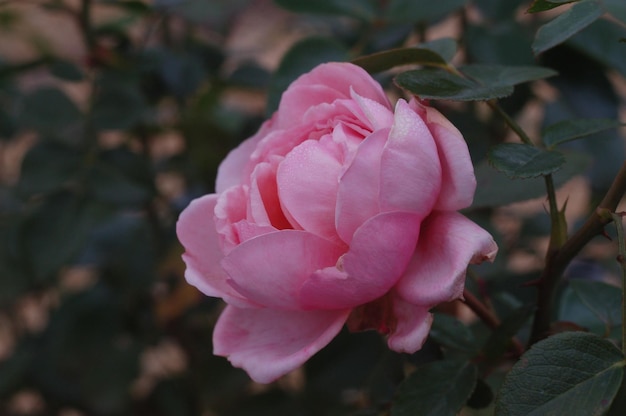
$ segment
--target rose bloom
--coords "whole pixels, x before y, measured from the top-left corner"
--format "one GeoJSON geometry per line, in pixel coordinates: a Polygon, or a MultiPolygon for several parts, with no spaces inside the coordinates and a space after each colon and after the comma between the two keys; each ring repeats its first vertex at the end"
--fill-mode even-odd
{"type": "Polygon", "coordinates": [[[490,234],[456,211],[471,205],[476,183],[468,148],[460,132],[436,110],[416,101],[399,100],[394,109],[379,84],[361,68],[348,63],[326,63],[299,77],[284,93],[277,112],[251,137],[231,152],[219,166],[215,193],[194,200],[181,215],[176,229],[185,250],[186,280],[207,295],[222,298],[227,304],[214,329],[214,354],[227,357],[234,366],[243,368],[257,382],[269,382],[296,368],[331,341],[346,323],[350,330],[374,329],[387,336],[388,346],[394,351],[412,353],[422,348],[433,320],[429,310],[439,303],[461,298],[467,265],[493,259],[498,249],[490,234]]]}

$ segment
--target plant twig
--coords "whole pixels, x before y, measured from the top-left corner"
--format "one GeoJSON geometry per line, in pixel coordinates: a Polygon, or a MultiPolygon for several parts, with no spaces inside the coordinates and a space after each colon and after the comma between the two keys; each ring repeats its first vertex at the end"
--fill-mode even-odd
{"type": "Polygon", "coordinates": [[[626,161],[621,168],[605,196],[600,203],[598,207],[589,217],[580,229],[564,242],[562,246],[548,253],[545,266],[538,282],[538,292],[537,311],[535,315],[530,338],[530,345],[548,336],[551,322],[554,293],[557,285],[565,269],[571,261],[590,240],[602,232],[606,224],[612,221],[612,217],[605,213],[614,211],[626,191],[626,161]]]}
{"type": "Polygon", "coordinates": [[[503,118],[507,125],[516,133],[523,143],[529,145],[534,146],[534,144],[526,133],[517,122],[506,113],[499,105],[496,100],[490,100],[486,102],[499,116],[503,118]]]}
{"type": "Polygon", "coordinates": [[[622,351],[626,356],[626,244],[622,220],[622,215],[615,213],[610,213],[616,228],[618,244],[618,254],[617,259],[620,265],[622,272],[622,322],[621,326],[622,334],[622,351]]]}
{"type": "Polygon", "coordinates": [[[466,288],[463,293],[463,301],[484,323],[491,329],[496,329],[500,325],[500,321],[484,304],[469,291],[466,288]]]}

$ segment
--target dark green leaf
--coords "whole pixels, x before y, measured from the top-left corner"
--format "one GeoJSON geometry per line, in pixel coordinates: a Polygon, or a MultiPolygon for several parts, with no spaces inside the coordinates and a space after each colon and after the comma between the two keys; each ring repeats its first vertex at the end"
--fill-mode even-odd
{"type": "Polygon", "coordinates": [[[470,398],[468,399],[467,404],[470,407],[476,409],[482,409],[490,405],[494,399],[494,395],[491,387],[486,382],[479,378],[477,381],[476,386],[470,398]]]}
{"type": "Polygon", "coordinates": [[[534,307],[528,306],[523,306],[510,313],[490,335],[483,348],[484,354],[487,360],[491,362],[497,362],[512,344],[512,339],[529,320],[534,310],[534,307]]]}
{"type": "Polygon", "coordinates": [[[553,70],[548,68],[536,66],[513,66],[495,65],[473,64],[462,66],[459,70],[469,77],[484,85],[493,86],[512,86],[527,82],[533,81],[550,77],[558,74],[553,70]]]}
{"type": "Polygon", "coordinates": [[[501,98],[512,94],[513,90],[513,86],[483,86],[462,77],[450,73],[443,70],[422,69],[418,70],[408,71],[400,74],[395,78],[395,82],[402,88],[406,89],[424,99],[441,99],[467,101],[482,100],[488,100],[496,98],[501,98]]]}
{"type": "Polygon", "coordinates": [[[545,11],[561,6],[565,4],[572,3],[580,1],[581,0],[534,0],[530,7],[527,11],[529,13],[535,13],[545,11]]]}
{"type": "Polygon", "coordinates": [[[420,44],[419,47],[424,49],[428,49],[438,54],[447,62],[451,61],[456,54],[458,48],[458,44],[456,40],[452,38],[441,38],[429,41],[420,44]]]}
{"type": "Polygon", "coordinates": [[[623,28],[604,19],[599,19],[591,25],[584,31],[572,37],[568,43],[611,68],[617,69],[624,76],[626,76],[626,61],[623,57],[625,52],[626,47],[623,42],[620,44],[620,38],[626,37],[626,30],[623,28]]]}
{"type": "Polygon", "coordinates": [[[554,151],[547,151],[530,145],[513,143],[504,143],[496,146],[491,149],[488,154],[489,160],[493,167],[513,178],[531,178],[552,173],[558,170],[565,162],[565,158],[562,153],[554,151]]]}
{"type": "Polygon", "coordinates": [[[493,21],[504,21],[512,17],[517,15],[519,6],[523,3],[527,4],[529,0],[511,0],[504,2],[500,0],[474,0],[474,4],[476,4],[480,10],[481,14],[493,21]]]}
{"type": "MultiPolygon", "coordinates": [[[[475,171],[478,185],[476,191],[472,207],[500,206],[547,195],[543,178],[517,179],[512,179],[505,174],[496,170],[485,160],[477,165],[475,171]]],[[[566,155],[566,162],[561,169],[552,174],[555,186],[560,186],[576,175],[584,173],[591,163],[591,159],[584,154],[572,153],[566,155]]]]}
{"type": "Polygon", "coordinates": [[[476,383],[477,373],[476,365],[468,362],[448,361],[436,361],[420,367],[413,373],[398,387],[391,411],[391,416],[455,416],[470,396],[476,383]]]}
{"type": "Polygon", "coordinates": [[[537,33],[532,48],[534,53],[539,54],[563,42],[592,23],[602,15],[604,11],[597,0],[585,0],[576,4],[564,13],[540,28],[537,33]]]}
{"type": "Polygon", "coordinates": [[[619,337],[620,326],[607,327],[606,323],[600,320],[597,314],[591,311],[581,300],[572,287],[568,285],[561,294],[559,300],[558,317],[558,321],[568,324],[572,324],[582,329],[586,330],[604,338],[609,337],[619,337]]]}
{"type": "Polygon", "coordinates": [[[69,61],[61,60],[57,60],[51,64],[50,69],[51,74],[63,80],[73,82],[78,82],[84,80],[84,74],[80,68],[76,65],[69,61]]]}
{"type": "Polygon", "coordinates": [[[570,415],[600,415],[609,408],[620,386],[623,376],[624,358],[620,350],[611,343],[594,335],[580,332],[568,332],[559,334],[537,343],[524,355],[507,376],[497,399],[496,414],[509,416],[570,415]]]}
{"type": "Polygon", "coordinates": [[[113,76],[104,76],[100,83],[100,88],[95,96],[93,107],[93,123],[96,128],[100,130],[114,130],[131,128],[136,124],[143,120],[147,108],[144,99],[133,80],[121,77],[113,76]]]}
{"type": "Polygon", "coordinates": [[[445,99],[466,101],[481,100],[487,100],[504,97],[513,93],[513,86],[521,83],[553,76],[555,72],[547,68],[527,66],[475,65],[467,65],[458,69],[469,78],[467,78],[439,69],[424,69],[409,71],[399,74],[395,80],[398,85],[423,98],[430,99],[445,99]]]}
{"type": "Polygon", "coordinates": [[[385,15],[386,19],[393,22],[430,22],[442,18],[464,6],[467,0],[450,0],[428,1],[400,0],[391,0],[388,5],[385,15]]]}
{"type": "Polygon", "coordinates": [[[81,113],[77,106],[60,89],[49,87],[44,87],[33,92],[27,95],[24,99],[19,118],[22,124],[27,127],[30,127],[45,133],[55,133],[79,121],[81,117],[81,113]]]}
{"type": "Polygon", "coordinates": [[[334,61],[344,61],[348,59],[348,51],[344,46],[330,39],[314,37],[312,38],[307,38],[297,43],[286,53],[271,80],[267,109],[268,115],[271,115],[278,107],[282,93],[296,78],[312,69],[322,63],[334,61]]]}
{"type": "Polygon", "coordinates": [[[542,135],[544,144],[549,148],[553,148],[557,145],[570,141],[582,138],[600,132],[611,129],[617,128],[624,125],[617,120],[605,119],[576,119],[574,120],[568,120],[556,123],[549,126],[545,129],[542,135]]]}
{"type": "Polygon", "coordinates": [[[397,48],[357,58],[351,62],[359,66],[371,73],[375,73],[387,70],[399,65],[415,64],[429,66],[445,66],[447,63],[443,57],[429,49],[419,48],[397,48]]]}
{"type": "Polygon", "coordinates": [[[379,14],[377,2],[372,0],[319,0],[315,1],[303,0],[274,0],[278,5],[288,10],[301,13],[328,14],[332,15],[347,16],[368,21],[374,20],[379,14]]]}
{"type": "Polygon", "coordinates": [[[62,145],[52,142],[47,141],[34,146],[27,154],[22,164],[20,177],[17,188],[20,194],[24,197],[28,197],[40,194],[51,192],[59,189],[75,178],[82,163],[81,154],[74,150],[62,145]]]}
{"type": "Polygon", "coordinates": [[[607,11],[615,18],[619,20],[624,24],[626,24],[626,3],[622,0],[603,0],[602,3],[607,11]]]}
{"type": "MultiPolygon", "coordinates": [[[[525,32],[525,27],[520,23],[512,19],[508,20],[499,21],[497,25],[469,24],[465,33],[465,45],[469,56],[472,61],[490,64],[519,65],[533,65],[536,61],[531,49],[532,40],[525,32]]],[[[497,0],[499,5],[504,5],[506,9],[510,11],[509,1],[505,2],[497,0]]]]}
{"type": "Polygon", "coordinates": [[[568,282],[575,293],[586,307],[588,307],[606,326],[609,334],[612,327],[621,325],[621,302],[622,294],[620,288],[601,282],[582,279],[573,279],[568,282]]]}
{"type": "Polygon", "coordinates": [[[473,334],[467,326],[452,316],[436,312],[430,333],[430,336],[441,345],[450,348],[473,354],[478,351],[479,347],[473,334]]]}

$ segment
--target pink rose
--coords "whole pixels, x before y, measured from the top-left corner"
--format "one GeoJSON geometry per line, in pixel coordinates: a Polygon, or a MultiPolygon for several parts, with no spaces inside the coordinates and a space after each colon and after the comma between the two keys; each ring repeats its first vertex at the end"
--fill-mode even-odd
{"type": "Polygon", "coordinates": [[[255,134],[230,153],[219,168],[215,194],[206,195],[192,202],[181,215],[176,230],[185,249],[186,279],[207,295],[222,298],[227,304],[214,330],[214,354],[228,357],[233,365],[244,369],[257,382],[269,382],[298,367],[336,336],[345,323],[352,330],[375,329],[386,335],[389,347],[395,351],[412,353],[422,347],[433,321],[429,311],[434,305],[462,297],[466,266],[494,258],[498,248],[488,233],[456,211],[471,205],[476,184],[468,149],[459,131],[439,112],[416,101],[399,100],[393,109],[380,85],[361,68],[348,63],[324,63],[296,80],[284,93],[278,111],[255,134]]]}

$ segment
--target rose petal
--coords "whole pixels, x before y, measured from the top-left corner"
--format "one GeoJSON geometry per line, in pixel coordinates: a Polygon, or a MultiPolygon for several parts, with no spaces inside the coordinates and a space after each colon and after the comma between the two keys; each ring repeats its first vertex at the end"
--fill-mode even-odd
{"type": "Polygon", "coordinates": [[[213,340],[214,354],[227,357],[234,366],[242,368],[257,382],[268,383],[297,368],[330,342],[340,331],[350,311],[283,311],[267,309],[244,309],[228,306],[222,313],[215,328],[213,340]]]}
{"type": "Polygon", "coordinates": [[[283,210],[288,218],[292,219],[305,230],[328,239],[338,240],[334,222],[338,183],[338,179],[342,168],[340,148],[330,140],[325,142],[309,140],[299,145],[290,152],[279,166],[277,174],[278,191],[283,210]]]}
{"type": "Polygon", "coordinates": [[[277,112],[279,126],[285,127],[300,123],[307,111],[313,106],[323,103],[330,103],[339,99],[350,98],[351,88],[359,95],[389,106],[389,102],[381,86],[363,69],[353,64],[334,62],[320,65],[308,73],[301,76],[284,92],[277,112]]]}
{"type": "Polygon", "coordinates": [[[263,123],[263,124],[257,133],[240,144],[237,148],[233,149],[221,163],[219,167],[216,182],[216,192],[220,193],[233,186],[245,183],[245,177],[248,172],[246,167],[250,162],[250,158],[259,142],[273,129],[274,121],[271,119],[263,123]]]}
{"type": "Polygon", "coordinates": [[[390,212],[380,214],[366,221],[355,233],[348,252],[340,259],[337,267],[331,267],[315,272],[302,286],[300,295],[303,306],[310,309],[336,309],[351,308],[371,301],[385,294],[397,281],[402,275],[414,251],[420,227],[420,219],[416,214],[401,212],[390,212]]]}
{"type": "Polygon", "coordinates": [[[441,167],[438,160],[437,148],[430,132],[424,121],[409,106],[404,100],[399,100],[396,106],[394,122],[386,145],[381,158],[381,177],[380,202],[382,211],[405,211],[414,212],[424,217],[430,212],[438,197],[441,187],[441,167]]]}
{"type": "Polygon", "coordinates": [[[183,259],[186,265],[185,277],[188,283],[196,287],[206,295],[216,297],[220,297],[230,304],[241,306],[248,306],[252,304],[227,283],[227,276],[219,264],[223,257],[220,246],[219,237],[215,229],[213,218],[214,209],[217,202],[217,195],[211,194],[192,201],[188,207],[181,214],[176,225],[178,238],[186,250],[183,259]]]}
{"type": "Polygon", "coordinates": [[[291,227],[282,210],[280,204],[276,179],[276,175],[278,164],[282,159],[277,157],[272,163],[268,162],[261,163],[257,165],[252,174],[248,203],[249,219],[259,225],[270,225],[278,229],[286,229],[291,227]]]}
{"type": "Polygon", "coordinates": [[[410,104],[413,109],[424,117],[437,145],[439,158],[442,169],[442,178],[441,191],[434,208],[435,210],[450,211],[456,211],[467,207],[472,204],[476,183],[472,162],[467,145],[462,135],[455,126],[438,111],[431,107],[424,106],[413,99],[410,104]]]}
{"type": "Polygon", "coordinates": [[[387,340],[389,348],[397,352],[414,353],[422,347],[428,336],[433,319],[432,314],[429,313],[429,308],[409,303],[405,301],[394,293],[392,294],[393,312],[397,321],[395,329],[389,336],[387,340]]]}
{"type": "Polygon", "coordinates": [[[389,129],[384,129],[375,132],[366,138],[357,149],[356,153],[352,162],[340,179],[337,194],[336,225],[337,232],[342,240],[348,244],[352,241],[353,234],[366,220],[380,213],[379,199],[380,179],[380,163],[381,155],[389,133],[389,129]]]}
{"type": "Polygon", "coordinates": [[[491,235],[483,229],[457,212],[448,212],[440,211],[434,213],[423,222],[416,251],[404,275],[396,287],[399,294],[406,300],[412,303],[427,306],[435,305],[442,302],[454,300],[462,296],[466,271],[469,264],[474,264],[493,259],[497,252],[497,247],[491,235]]]}
{"type": "Polygon", "coordinates": [[[364,97],[353,91],[351,91],[351,96],[358,104],[361,110],[369,122],[368,124],[371,126],[372,131],[390,127],[393,123],[394,117],[392,109],[387,102],[383,103],[364,97]]]}
{"type": "Polygon", "coordinates": [[[222,266],[230,277],[238,291],[256,303],[264,306],[283,309],[297,309],[301,308],[299,301],[299,289],[301,285],[314,271],[335,264],[339,256],[345,252],[346,248],[307,232],[294,230],[284,230],[265,234],[247,241],[234,248],[222,261],[222,266]]]}

